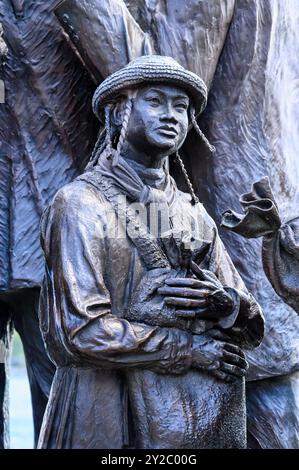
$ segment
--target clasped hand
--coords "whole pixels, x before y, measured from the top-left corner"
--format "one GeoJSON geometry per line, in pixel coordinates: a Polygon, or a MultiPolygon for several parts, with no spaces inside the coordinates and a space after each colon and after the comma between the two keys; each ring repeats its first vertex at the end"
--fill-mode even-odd
{"type": "Polygon", "coordinates": [[[237,378],[243,377],[246,373],[248,366],[244,353],[241,348],[226,341],[225,335],[222,335],[222,339],[214,337],[201,335],[203,336],[193,336],[192,359],[192,365],[194,368],[206,370],[219,379],[230,382],[237,378]]]}
{"type": "MultiPolygon", "coordinates": [[[[163,296],[166,304],[176,309],[176,315],[188,319],[196,318],[204,320],[218,321],[227,316],[233,311],[235,302],[213,273],[205,270],[199,270],[200,279],[192,278],[171,277],[165,280],[165,286],[158,288],[158,293],[163,296]]],[[[192,366],[198,369],[207,370],[219,379],[229,382],[233,380],[237,377],[241,377],[245,375],[248,367],[244,352],[238,346],[231,344],[230,339],[222,332],[215,330],[213,335],[211,330],[210,335],[193,335],[192,360],[192,366]]]]}
{"type": "Polygon", "coordinates": [[[195,318],[212,321],[218,320],[230,314],[233,308],[233,300],[214,274],[204,271],[205,280],[201,280],[194,278],[171,277],[165,280],[165,285],[157,290],[160,295],[164,296],[164,300],[165,304],[176,309],[176,315],[182,317],[190,319],[195,318]]]}

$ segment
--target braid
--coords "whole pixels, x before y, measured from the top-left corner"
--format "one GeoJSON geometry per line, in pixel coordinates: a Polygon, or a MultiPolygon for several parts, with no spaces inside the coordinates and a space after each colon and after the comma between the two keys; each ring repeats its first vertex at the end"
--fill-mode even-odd
{"type": "Polygon", "coordinates": [[[105,108],[105,129],[106,131],[105,142],[107,150],[112,151],[111,132],[111,105],[108,104],[105,108]]]}
{"type": "Polygon", "coordinates": [[[96,166],[99,156],[102,152],[106,146],[105,141],[103,138],[103,131],[99,131],[98,137],[94,147],[89,161],[84,171],[88,171],[92,169],[92,167],[96,166]]]}
{"type": "Polygon", "coordinates": [[[191,204],[194,205],[198,203],[199,201],[198,197],[195,194],[193,186],[190,180],[184,164],[177,150],[176,154],[176,158],[178,163],[179,164],[183,174],[186,182],[188,186],[192,199],[191,200],[191,204]]]}
{"type": "Polygon", "coordinates": [[[216,150],[214,146],[210,144],[210,143],[202,131],[199,127],[196,120],[195,116],[195,112],[193,108],[190,110],[191,120],[193,125],[196,131],[199,136],[203,141],[212,154],[216,150]]]}
{"type": "Polygon", "coordinates": [[[115,152],[113,160],[113,164],[116,164],[120,155],[125,140],[128,127],[129,119],[131,114],[133,103],[133,102],[132,98],[129,98],[126,105],[124,112],[124,115],[123,122],[118,142],[116,151],[115,152]]]}
{"type": "Polygon", "coordinates": [[[107,105],[105,108],[105,125],[104,130],[99,131],[98,137],[93,150],[89,161],[84,171],[88,171],[97,165],[100,156],[105,149],[111,154],[112,150],[111,135],[111,106],[107,105]]]}

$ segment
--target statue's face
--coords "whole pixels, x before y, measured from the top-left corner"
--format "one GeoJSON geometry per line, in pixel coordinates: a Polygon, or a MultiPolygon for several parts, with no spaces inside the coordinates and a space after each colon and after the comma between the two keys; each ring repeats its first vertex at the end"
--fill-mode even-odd
{"type": "Polygon", "coordinates": [[[183,143],[186,137],[188,129],[188,116],[189,98],[186,92],[182,89],[177,87],[160,84],[155,84],[139,89],[136,96],[129,121],[126,140],[138,150],[147,154],[151,154],[155,157],[164,157],[176,151],[183,143]]]}

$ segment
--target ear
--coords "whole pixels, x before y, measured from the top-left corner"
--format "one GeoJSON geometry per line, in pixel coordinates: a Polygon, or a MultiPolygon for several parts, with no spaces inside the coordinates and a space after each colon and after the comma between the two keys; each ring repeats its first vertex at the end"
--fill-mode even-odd
{"type": "Polygon", "coordinates": [[[188,132],[190,131],[193,126],[193,121],[195,114],[195,109],[193,104],[191,100],[190,101],[188,109],[188,132]]]}
{"type": "Polygon", "coordinates": [[[113,107],[111,114],[112,123],[113,123],[116,128],[121,126],[123,122],[124,113],[127,101],[127,97],[123,97],[117,101],[113,107]]]}

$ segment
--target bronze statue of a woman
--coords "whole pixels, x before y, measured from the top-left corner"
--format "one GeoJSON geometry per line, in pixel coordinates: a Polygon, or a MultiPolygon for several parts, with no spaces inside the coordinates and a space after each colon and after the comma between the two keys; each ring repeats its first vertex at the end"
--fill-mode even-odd
{"type": "Polygon", "coordinates": [[[215,224],[197,199],[178,152],[189,130],[193,125],[209,147],[196,122],[196,116],[203,111],[207,98],[207,87],[198,76],[182,67],[171,58],[153,55],[140,57],[106,79],[96,90],[93,101],[94,111],[104,124],[90,162],[84,174],[60,190],[44,214],[42,222],[42,243],[46,261],[46,273],[43,285],[40,307],[41,326],[48,351],[57,368],[39,442],[41,448],[246,448],[246,428],[244,378],[247,366],[243,350],[257,347],[263,338],[263,318],[260,307],[246,289],[219,238],[215,224]],[[167,157],[176,159],[186,177],[190,195],[179,191],[168,170],[167,157]]]}

